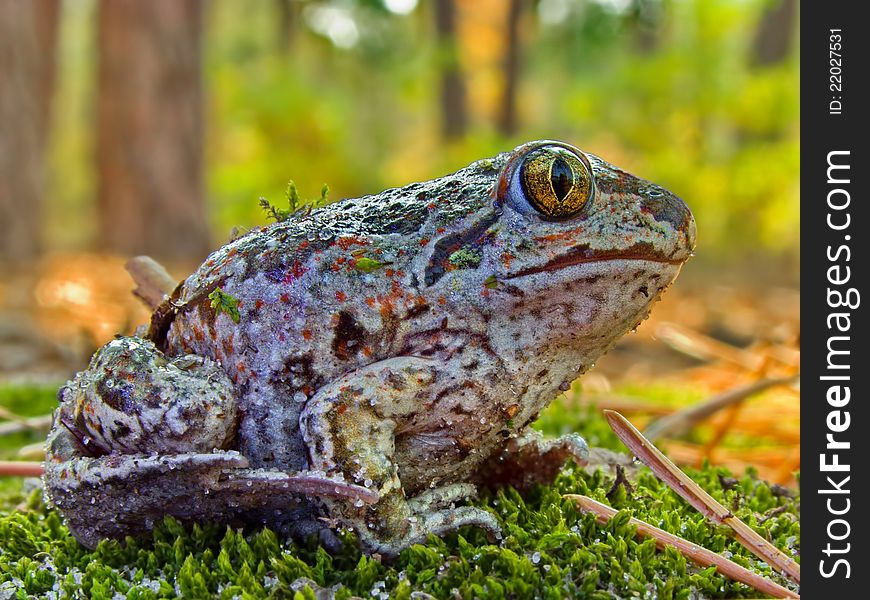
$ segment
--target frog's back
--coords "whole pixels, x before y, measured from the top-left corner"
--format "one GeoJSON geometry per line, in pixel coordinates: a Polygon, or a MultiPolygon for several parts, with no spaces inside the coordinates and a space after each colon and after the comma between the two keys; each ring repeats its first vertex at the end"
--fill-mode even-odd
{"type": "Polygon", "coordinates": [[[317,381],[348,368],[389,356],[395,349],[396,323],[425,303],[409,265],[432,239],[490,203],[490,193],[496,176],[508,155],[501,155],[494,160],[481,161],[445,177],[385,191],[376,195],[338,201],[310,212],[293,214],[287,220],[254,230],[215,251],[184,284],[177,297],[178,312],[170,328],[166,346],[173,352],[192,352],[220,360],[235,381],[245,381],[250,377],[274,376],[287,370],[287,362],[305,361],[305,371],[318,373],[317,381]]]}

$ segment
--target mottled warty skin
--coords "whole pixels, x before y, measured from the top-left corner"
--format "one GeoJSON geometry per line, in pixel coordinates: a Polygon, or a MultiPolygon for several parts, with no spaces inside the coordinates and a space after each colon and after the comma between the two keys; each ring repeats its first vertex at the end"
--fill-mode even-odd
{"type": "Polygon", "coordinates": [[[89,368],[64,387],[48,447],[46,490],[76,536],[85,544],[147,530],[166,513],[187,520],[263,523],[298,536],[318,532],[327,544],[332,539],[327,525],[354,527],[366,551],[392,555],[429,535],[473,523],[494,532],[499,528],[489,512],[452,504],[475,493],[473,483],[520,483],[549,478],[567,457],[582,461],[586,446],[577,435],[546,443],[526,431],[536,415],[619,338],[640,323],[694,248],[695,225],[688,207],[672,193],[560,142],[534,142],[435,180],[330,205],[248,233],[214,252],[155,313],[145,338],[119,338],[97,352],[89,368]],[[544,147],[544,186],[561,198],[572,183],[586,181],[589,191],[581,210],[552,219],[530,200],[525,177],[529,156],[544,147]],[[238,317],[213,307],[209,295],[216,290],[238,300],[238,317]]]}

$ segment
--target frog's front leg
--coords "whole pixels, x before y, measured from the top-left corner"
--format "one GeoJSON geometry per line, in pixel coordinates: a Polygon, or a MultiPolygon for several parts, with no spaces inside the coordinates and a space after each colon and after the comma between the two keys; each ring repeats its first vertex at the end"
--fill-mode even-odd
{"type": "Polygon", "coordinates": [[[490,488],[496,488],[510,485],[522,492],[535,484],[549,484],[554,480],[567,461],[572,460],[579,465],[587,464],[589,449],[584,439],[576,433],[567,434],[552,440],[545,439],[538,431],[528,429],[518,436],[508,439],[502,448],[491,456],[479,467],[473,480],[479,485],[490,488]]]}
{"type": "Polygon", "coordinates": [[[148,530],[166,515],[188,520],[215,520],[225,522],[257,512],[294,509],[289,493],[343,495],[373,503],[377,495],[310,475],[250,468],[247,458],[230,449],[237,426],[238,414],[233,384],[214,362],[191,355],[170,360],[150,342],[136,337],[121,337],[97,351],[88,368],[59,392],[60,402],[48,440],[44,480],[46,491],[53,504],[61,511],[75,537],[92,548],[103,538],[115,538],[148,530]]]}
{"type": "Polygon", "coordinates": [[[309,449],[311,468],[342,475],[349,483],[363,486],[378,493],[381,498],[374,504],[325,499],[332,517],[356,529],[363,545],[368,549],[391,557],[412,544],[422,542],[431,534],[441,535],[464,525],[477,525],[492,533],[499,533],[498,524],[491,514],[474,507],[444,508],[475,493],[473,485],[455,484],[429,490],[412,499],[406,499],[395,458],[395,433],[403,423],[424,411],[437,375],[436,361],[417,357],[397,357],[369,365],[349,373],[322,388],[308,401],[301,415],[301,429],[309,449]]]}

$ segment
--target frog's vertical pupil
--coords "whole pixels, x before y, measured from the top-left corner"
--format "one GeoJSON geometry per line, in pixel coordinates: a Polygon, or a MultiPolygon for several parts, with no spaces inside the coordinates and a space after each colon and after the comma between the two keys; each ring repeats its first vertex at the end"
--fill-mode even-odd
{"type": "Polygon", "coordinates": [[[554,160],[551,167],[551,185],[555,195],[559,201],[563,201],[573,188],[574,182],[573,171],[566,161],[558,155],[554,160]]]}

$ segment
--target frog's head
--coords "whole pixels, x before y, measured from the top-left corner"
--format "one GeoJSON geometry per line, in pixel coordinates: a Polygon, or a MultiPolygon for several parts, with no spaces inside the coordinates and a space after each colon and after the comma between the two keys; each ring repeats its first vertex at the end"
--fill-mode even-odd
{"type": "Polygon", "coordinates": [[[653,303],[677,276],[683,263],[691,256],[695,243],[695,221],[684,201],[665,189],[620,170],[597,157],[564,143],[544,140],[523,145],[515,150],[501,171],[493,191],[496,224],[488,230],[492,237],[486,265],[494,277],[488,279],[493,309],[491,334],[495,345],[532,379],[545,370],[565,383],[589,367],[596,358],[646,317],[653,303]],[[553,363],[564,367],[558,375],[552,371],[553,363]]]}

